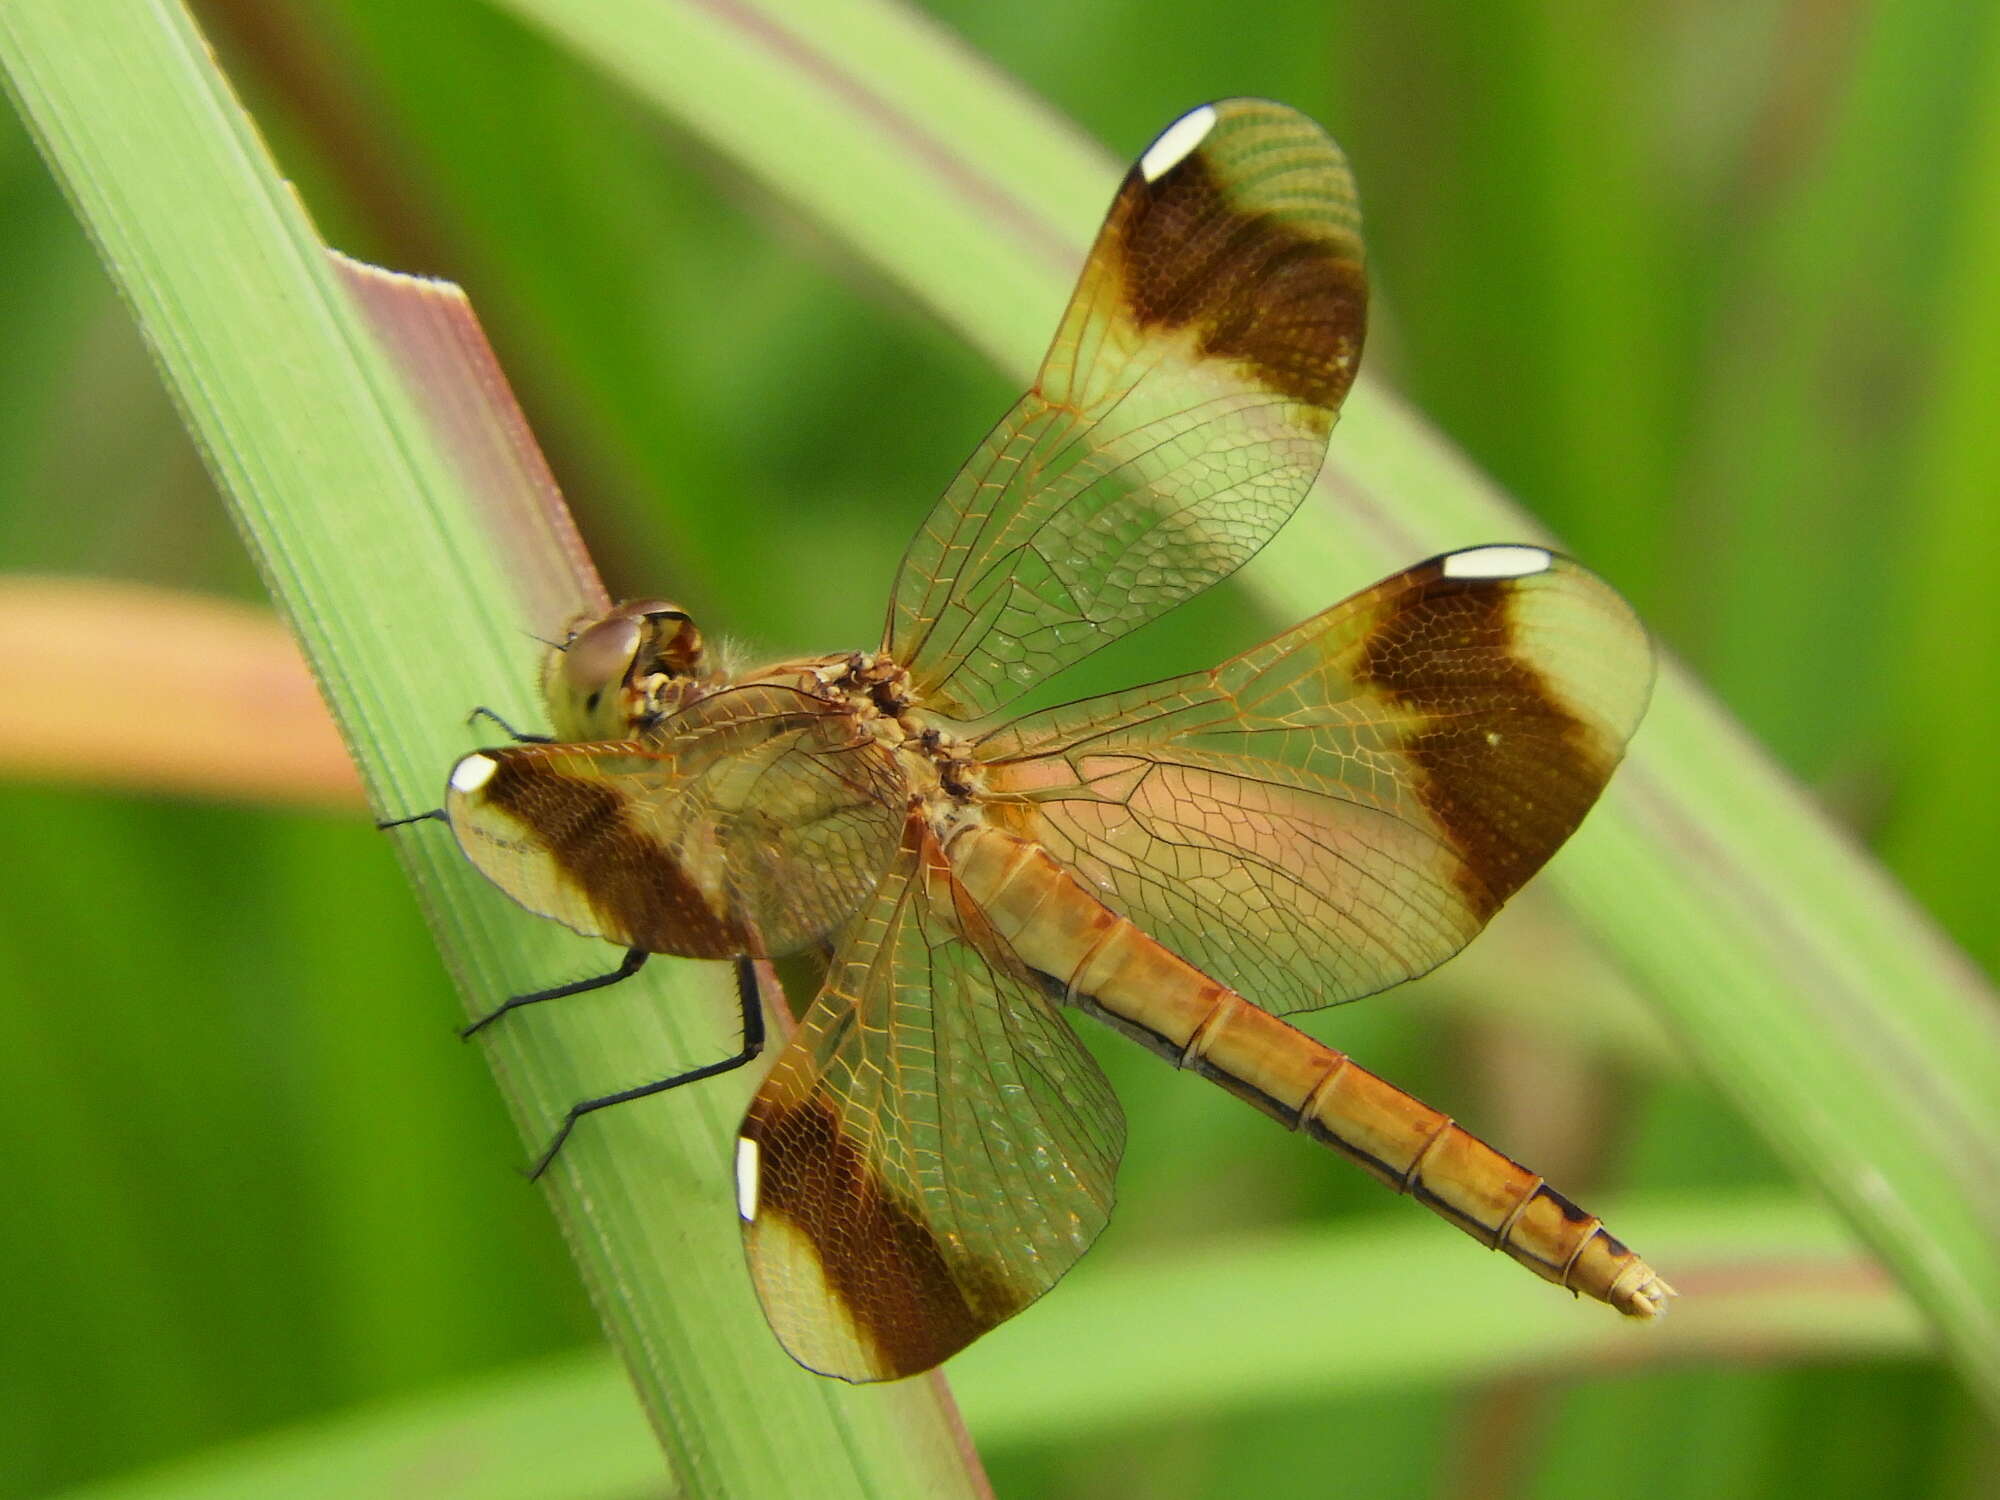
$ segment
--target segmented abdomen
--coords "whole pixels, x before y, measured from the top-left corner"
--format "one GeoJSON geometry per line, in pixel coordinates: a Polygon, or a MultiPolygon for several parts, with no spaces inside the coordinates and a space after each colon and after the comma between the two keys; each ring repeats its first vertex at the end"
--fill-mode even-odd
{"type": "Polygon", "coordinates": [[[1499,1249],[1544,1278],[1641,1318],[1657,1316],[1673,1289],[1601,1223],[1529,1171],[1414,1097],[1202,974],[1097,900],[1038,845],[995,828],[974,827],[957,834],[947,851],[960,880],[1000,936],[1055,995],[1095,1015],[1182,1067],[1201,1073],[1285,1125],[1338,1150],[1397,1191],[1409,1194],[1488,1246],[1499,1249]]]}

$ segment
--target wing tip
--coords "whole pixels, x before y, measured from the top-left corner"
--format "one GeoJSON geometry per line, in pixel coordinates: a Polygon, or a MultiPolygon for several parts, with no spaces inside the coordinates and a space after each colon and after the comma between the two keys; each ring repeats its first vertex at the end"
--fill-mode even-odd
{"type": "Polygon", "coordinates": [[[1442,576],[1453,579],[1496,580],[1519,578],[1549,571],[1555,564],[1555,556],[1548,549],[1531,545],[1502,543],[1478,546],[1445,554],[1438,560],[1442,576]]]}
{"type": "Polygon", "coordinates": [[[1204,104],[1183,114],[1165,128],[1139,158],[1138,170],[1146,182],[1155,183],[1199,148],[1218,122],[1218,110],[1216,104],[1204,104]]]}

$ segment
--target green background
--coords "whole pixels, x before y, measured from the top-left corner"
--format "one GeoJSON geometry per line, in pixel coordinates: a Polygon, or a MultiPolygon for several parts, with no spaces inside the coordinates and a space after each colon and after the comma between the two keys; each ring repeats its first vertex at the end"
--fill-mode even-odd
{"type": "MultiPolygon", "coordinates": [[[[1123,155],[1195,100],[1241,91],[1282,97],[1321,118],[1351,151],[1364,193],[1379,303],[1369,359],[1637,605],[1757,734],[1874,846],[1989,971],[2000,951],[1992,910],[1996,534],[1985,504],[2000,480],[1990,401],[2000,373],[2000,27],[1959,6],[1376,4],[938,6],[943,21],[1123,155]]],[[[1,1138],[10,1143],[0,1495],[33,1495],[364,1401],[420,1392],[589,1339],[592,1324],[536,1196],[505,1170],[521,1153],[483,1069],[450,1038],[456,1007],[385,846],[363,821],[9,786],[0,883],[1,1138]]],[[[665,592],[762,653],[869,644],[900,546],[949,472],[1015,393],[980,361],[720,163],[504,14],[457,0],[260,5],[197,6],[226,66],[330,240],[369,260],[452,277],[470,289],[616,592],[665,592]]],[[[1002,1494],[1970,1493],[1995,1464],[1994,1438],[1941,1367],[1854,1363],[1408,1384],[1149,1428],[1023,1435],[985,1451],[1002,1494]]],[[[255,582],[122,312],[27,140],[7,122],[0,145],[0,563],[254,594],[255,582]]],[[[1589,1127],[1560,1181],[1585,1202],[1621,1188],[1723,1192],[1783,1180],[1754,1137],[1713,1094],[1635,1045],[1571,1044],[1556,1081],[1583,1079],[1580,1104],[1507,1105],[1503,1062],[1563,1045],[1443,987],[1326,1017],[1315,1029],[1465,1118],[1589,1127]]],[[[1118,1221],[1095,1257],[1118,1267],[1297,1222],[1361,1225],[1411,1212],[1232,1103],[1137,1056],[1103,1049],[1135,1126],[1118,1221]]],[[[1102,682],[1200,665],[1247,642],[1259,624],[1225,598],[1091,667],[1102,682]]],[[[1172,1361],[1183,1308],[1161,1308],[1158,1360],[1172,1361]]]]}

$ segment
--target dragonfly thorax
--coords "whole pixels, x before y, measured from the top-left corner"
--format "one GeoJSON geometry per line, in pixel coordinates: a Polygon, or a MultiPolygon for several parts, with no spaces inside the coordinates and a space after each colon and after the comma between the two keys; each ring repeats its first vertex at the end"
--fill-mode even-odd
{"type": "Polygon", "coordinates": [[[544,668],[543,689],[557,738],[575,741],[626,739],[701,696],[710,680],[702,635],[690,616],[676,605],[657,599],[624,602],[604,616],[579,622],[562,645],[553,649],[544,668]]]}
{"type": "Polygon", "coordinates": [[[869,738],[894,752],[912,798],[927,805],[935,828],[960,815],[980,796],[975,763],[965,738],[944,728],[923,710],[908,671],[886,653],[854,653],[821,661],[813,673],[828,697],[839,704],[869,738]]]}

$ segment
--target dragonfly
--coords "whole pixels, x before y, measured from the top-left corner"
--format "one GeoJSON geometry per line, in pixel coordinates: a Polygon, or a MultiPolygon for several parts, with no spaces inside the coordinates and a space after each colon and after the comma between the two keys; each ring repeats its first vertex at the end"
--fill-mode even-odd
{"type": "Polygon", "coordinates": [[[1368,296],[1355,186],[1342,152],[1310,118],[1274,101],[1232,99],[1197,107],[1166,128],[1123,179],[1033,385],[959,471],[901,559],[880,646],[729,673],[716,664],[694,619],[670,602],[639,599],[577,626],[547,658],[543,687],[554,735],[476,751],[456,763],[438,813],[474,866],[523,907],[627,950],[615,972],[514,998],[481,1020],[620,980],[656,954],[738,962],[744,1044],[733,1057],[572,1108],[555,1144],[588,1112],[746,1065],[763,1050],[758,961],[818,951],[825,980],[753,1097],[736,1143],[737,1198],[748,1264],[770,1326],[799,1364],[855,1382],[928,1371],[1050,1289],[1106,1225],[1126,1126],[1107,1080],[1062,1012],[1090,1016],[1337,1153],[1546,1280],[1643,1320],[1660,1314],[1673,1291],[1642,1258],[1534,1172],[1282,1017],[1367,995],[1432,969],[1458,951],[1567,838],[1598,797],[1646,707],[1654,669],[1650,638],[1618,593],[1577,563],[1537,545],[1480,545],[1422,561],[1214,668],[1009,719],[1001,712],[1033,686],[1228,576],[1270,539],[1307,495],[1362,354],[1368,296]]]}

